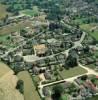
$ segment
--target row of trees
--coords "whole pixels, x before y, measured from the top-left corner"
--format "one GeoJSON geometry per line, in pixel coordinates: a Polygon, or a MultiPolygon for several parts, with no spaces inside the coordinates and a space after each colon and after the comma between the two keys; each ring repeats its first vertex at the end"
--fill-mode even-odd
{"type": "Polygon", "coordinates": [[[0,2],[3,4],[8,5],[7,11],[10,12],[11,12],[15,15],[18,15],[20,10],[27,9],[32,9],[33,3],[34,0],[1,0],[0,2]]]}

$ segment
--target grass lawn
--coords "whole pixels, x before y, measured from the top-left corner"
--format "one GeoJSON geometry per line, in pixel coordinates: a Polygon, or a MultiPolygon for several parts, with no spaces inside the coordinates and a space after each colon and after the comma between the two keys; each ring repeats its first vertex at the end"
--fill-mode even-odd
{"type": "Polygon", "coordinates": [[[80,25],[81,29],[85,30],[86,31],[97,40],[98,40],[98,26],[97,28],[98,25],[94,23],[90,24],[84,24],[80,25]],[[91,32],[91,29],[95,28],[93,27],[97,27],[94,32],[91,32]]]}
{"type": "Polygon", "coordinates": [[[1,77],[11,70],[7,65],[1,62],[0,63],[0,77],[1,77]]]}
{"type": "Polygon", "coordinates": [[[24,81],[24,94],[25,100],[40,100],[40,98],[37,91],[36,90],[36,89],[33,83],[32,79],[30,75],[27,71],[22,71],[24,72],[21,72],[16,76],[20,77],[18,78],[24,81]]]}
{"type": "Polygon", "coordinates": [[[32,10],[29,9],[23,10],[20,12],[26,15],[33,16],[35,16],[39,14],[39,12],[37,6],[34,6],[32,10]]]}
{"type": "Polygon", "coordinates": [[[86,70],[80,67],[75,67],[73,68],[72,68],[68,70],[64,69],[66,70],[60,71],[59,70],[60,77],[61,75],[64,79],[72,77],[83,74],[87,72],[86,70]]]}

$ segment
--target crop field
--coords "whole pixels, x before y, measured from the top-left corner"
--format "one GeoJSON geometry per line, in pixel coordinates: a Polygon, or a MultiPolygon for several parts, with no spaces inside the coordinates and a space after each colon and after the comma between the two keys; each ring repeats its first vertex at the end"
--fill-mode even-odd
{"type": "Polygon", "coordinates": [[[20,72],[17,76],[19,77],[19,79],[24,81],[24,96],[25,100],[40,100],[40,98],[33,83],[32,78],[31,78],[29,73],[26,71],[22,71],[24,72],[20,72]]]}
{"type": "Polygon", "coordinates": [[[16,84],[18,79],[17,78],[14,74],[14,72],[5,64],[1,62],[0,63],[0,100],[24,100],[23,95],[17,90],[16,89],[16,84]]]}
{"type": "Polygon", "coordinates": [[[0,63],[0,77],[1,77],[6,74],[6,73],[10,71],[10,68],[5,64],[1,62],[0,63]]]}

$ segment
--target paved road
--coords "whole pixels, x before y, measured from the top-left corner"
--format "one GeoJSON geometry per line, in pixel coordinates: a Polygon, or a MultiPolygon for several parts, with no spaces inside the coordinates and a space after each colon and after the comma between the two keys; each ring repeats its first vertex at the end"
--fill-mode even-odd
{"type": "Polygon", "coordinates": [[[49,86],[55,84],[63,82],[72,82],[79,77],[87,74],[88,76],[88,73],[84,73],[84,74],[79,75],[69,78],[58,81],[52,82],[53,83],[42,84],[44,85],[40,84],[39,87],[42,88],[46,86],[49,86]]]}

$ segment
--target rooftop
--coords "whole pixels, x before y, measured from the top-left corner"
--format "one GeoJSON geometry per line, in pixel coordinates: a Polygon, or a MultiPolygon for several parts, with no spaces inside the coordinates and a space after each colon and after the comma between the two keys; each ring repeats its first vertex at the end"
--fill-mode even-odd
{"type": "Polygon", "coordinates": [[[34,48],[36,54],[44,54],[47,50],[47,46],[46,48],[45,44],[38,44],[40,45],[35,45],[34,48]]]}

